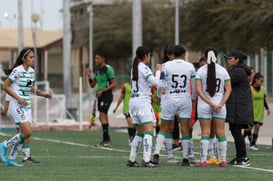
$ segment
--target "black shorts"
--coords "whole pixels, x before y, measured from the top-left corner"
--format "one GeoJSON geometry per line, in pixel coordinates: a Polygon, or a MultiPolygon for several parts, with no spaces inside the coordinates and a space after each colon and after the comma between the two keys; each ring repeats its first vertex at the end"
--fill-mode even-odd
{"type": "Polygon", "coordinates": [[[98,99],[98,111],[107,114],[111,104],[113,100],[113,96],[112,92],[104,92],[98,99]]]}
{"type": "Polygon", "coordinates": [[[261,125],[262,127],[263,123],[260,122],[254,121],[254,125],[261,125]]]}

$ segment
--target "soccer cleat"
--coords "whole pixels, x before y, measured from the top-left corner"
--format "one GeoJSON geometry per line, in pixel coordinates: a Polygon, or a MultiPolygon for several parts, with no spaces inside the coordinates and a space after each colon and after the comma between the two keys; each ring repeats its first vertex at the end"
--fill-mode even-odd
{"type": "Polygon", "coordinates": [[[128,160],[127,167],[140,167],[140,166],[136,161],[132,162],[133,161],[128,160]]]}
{"type": "Polygon", "coordinates": [[[24,166],[22,164],[18,164],[15,160],[10,159],[9,158],[5,164],[7,166],[21,167],[24,166]]]}
{"type": "Polygon", "coordinates": [[[217,164],[217,159],[215,157],[211,157],[207,162],[208,165],[213,165],[217,164]]]}
{"type": "Polygon", "coordinates": [[[5,163],[6,162],[7,162],[6,156],[7,150],[7,149],[2,142],[0,145],[0,155],[1,161],[5,163]]]}
{"type": "Polygon", "coordinates": [[[184,158],[183,159],[181,165],[184,166],[190,166],[190,163],[188,159],[184,158]]]}
{"type": "Polygon", "coordinates": [[[222,158],[220,157],[218,157],[216,164],[218,165],[222,162],[222,158]]]}
{"type": "Polygon", "coordinates": [[[159,166],[155,164],[151,161],[145,162],[143,159],[142,163],[142,167],[157,167],[159,166]]]}
{"type": "Polygon", "coordinates": [[[157,165],[159,165],[159,155],[158,154],[154,154],[153,159],[153,163],[157,165]]]}
{"type": "Polygon", "coordinates": [[[179,164],[179,161],[178,161],[173,157],[170,158],[169,157],[167,163],[170,164],[179,164]]]}
{"type": "Polygon", "coordinates": [[[102,142],[101,142],[95,146],[99,147],[112,147],[112,145],[110,141],[104,141],[102,142]]]}
{"type": "Polygon", "coordinates": [[[40,163],[40,161],[35,160],[30,157],[26,158],[21,161],[24,163],[40,163]]]}
{"type": "Polygon", "coordinates": [[[227,163],[224,161],[223,161],[217,165],[219,165],[219,167],[223,167],[223,168],[227,167],[227,163]]]}
{"type": "Polygon", "coordinates": [[[237,158],[233,163],[232,165],[231,163],[231,165],[239,167],[246,167],[250,166],[250,162],[248,158],[247,157],[243,157],[241,158],[237,158]]]}
{"type": "Polygon", "coordinates": [[[204,162],[200,162],[196,164],[196,167],[206,167],[208,165],[207,161],[202,161],[204,162]]]}
{"type": "Polygon", "coordinates": [[[250,150],[254,150],[255,151],[259,150],[259,147],[258,149],[256,145],[253,145],[249,147],[250,150]]]}

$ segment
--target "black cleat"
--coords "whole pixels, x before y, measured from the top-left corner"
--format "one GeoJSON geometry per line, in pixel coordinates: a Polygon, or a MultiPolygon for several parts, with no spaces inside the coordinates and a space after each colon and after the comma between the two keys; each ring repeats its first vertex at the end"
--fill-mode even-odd
{"type": "Polygon", "coordinates": [[[227,163],[231,165],[237,164],[237,163],[239,159],[237,158],[232,159],[230,162],[227,163]]]}
{"type": "Polygon", "coordinates": [[[140,167],[140,166],[136,161],[132,162],[133,161],[128,160],[127,167],[140,167]]]}
{"type": "Polygon", "coordinates": [[[232,163],[231,164],[231,165],[239,167],[246,167],[250,166],[250,160],[246,157],[241,157],[243,158],[235,159],[237,160],[232,163]]]}
{"type": "Polygon", "coordinates": [[[190,166],[190,163],[188,159],[184,158],[183,157],[182,164],[180,165],[185,166],[190,166]]]}
{"type": "Polygon", "coordinates": [[[35,160],[30,157],[27,158],[22,160],[23,163],[40,163],[40,161],[35,160]]]}
{"type": "Polygon", "coordinates": [[[155,164],[151,161],[145,162],[143,159],[142,163],[142,167],[157,167],[159,166],[155,164]]]}
{"type": "Polygon", "coordinates": [[[153,158],[153,162],[155,165],[159,165],[159,155],[158,154],[154,154],[153,158]]]}

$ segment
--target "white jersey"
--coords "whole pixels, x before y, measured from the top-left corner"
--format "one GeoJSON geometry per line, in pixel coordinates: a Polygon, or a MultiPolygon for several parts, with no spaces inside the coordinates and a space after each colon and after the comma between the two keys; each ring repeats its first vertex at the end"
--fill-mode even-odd
{"type": "MultiPolygon", "coordinates": [[[[29,67],[27,71],[24,69],[23,65],[20,65],[13,69],[8,78],[8,79],[11,83],[12,81],[11,88],[13,91],[27,102],[27,106],[25,106],[22,108],[27,110],[31,108],[30,99],[31,89],[34,84],[35,78],[34,68],[29,67]]],[[[12,96],[10,101],[18,104],[18,101],[14,98],[12,96]]]]}
{"type": "Polygon", "coordinates": [[[137,81],[133,81],[132,79],[132,93],[131,97],[149,98],[150,100],[151,94],[151,88],[157,84],[157,82],[155,78],[152,73],[151,69],[146,65],[144,63],[140,62],[138,65],[138,79],[137,81]]]}
{"type": "Polygon", "coordinates": [[[132,80],[132,92],[131,97],[129,103],[130,114],[132,118],[132,121],[134,125],[138,125],[145,124],[156,121],[153,109],[151,105],[151,88],[157,84],[157,82],[151,71],[149,67],[144,64],[144,63],[140,62],[138,65],[138,79],[139,80],[135,81],[132,80]]]}
{"type": "MultiPolygon", "coordinates": [[[[216,92],[214,96],[213,95],[213,99],[219,100],[219,99],[221,100],[224,94],[224,92],[225,82],[230,81],[230,77],[228,73],[225,68],[220,65],[216,63],[215,65],[216,79],[216,92]]],[[[212,98],[207,91],[207,70],[208,66],[207,64],[198,69],[195,80],[201,80],[202,84],[202,90],[205,95],[210,99],[212,99],[212,98]]]]}
{"type": "Polygon", "coordinates": [[[195,70],[194,65],[181,59],[175,59],[170,61],[169,61],[162,65],[162,71],[165,72],[166,78],[166,98],[177,98],[182,96],[183,97],[191,97],[190,84],[190,82],[194,80],[195,74],[195,70]]]}

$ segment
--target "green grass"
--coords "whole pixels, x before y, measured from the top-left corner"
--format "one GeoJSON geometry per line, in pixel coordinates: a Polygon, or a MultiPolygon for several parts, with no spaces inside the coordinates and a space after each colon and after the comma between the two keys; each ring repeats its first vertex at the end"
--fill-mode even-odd
{"type": "MultiPolygon", "coordinates": [[[[129,155],[129,150],[127,134],[118,132],[111,131],[111,137],[113,145],[112,149],[104,149],[93,146],[101,140],[101,131],[53,131],[46,132],[38,131],[34,131],[31,139],[31,147],[32,157],[42,162],[38,164],[27,164],[23,167],[7,167],[0,163],[0,181],[19,180],[51,181],[90,180],[108,180],[127,181],[140,180],[172,181],[181,180],[185,181],[189,180],[193,181],[204,180],[230,181],[235,180],[255,181],[259,180],[266,181],[273,181],[273,151],[270,146],[261,145],[259,151],[248,151],[248,155],[251,161],[251,166],[256,169],[237,168],[230,166],[226,168],[220,168],[216,166],[209,166],[205,168],[189,167],[183,167],[179,165],[168,165],[164,156],[160,157],[160,168],[128,168],[125,166],[129,155]],[[264,170],[258,170],[255,168],[268,169],[268,171],[264,170]]],[[[228,161],[234,157],[234,147],[233,143],[229,143],[228,156],[228,161]]],[[[199,151],[199,140],[195,140],[195,150],[199,151]]],[[[175,150],[175,156],[180,159],[182,153],[175,150]]],[[[14,131],[2,131],[1,133],[12,135],[14,131]]],[[[138,160],[141,164],[142,153],[139,153],[138,160]]],[[[0,140],[4,140],[8,136],[0,136],[0,140]]],[[[21,153],[17,160],[19,163],[21,160],[21,153]]],[[[165,150],[160,153],[165,154],[165,150]]],[[[195,158],[199,158],[198,153],[195,158]]]]}

